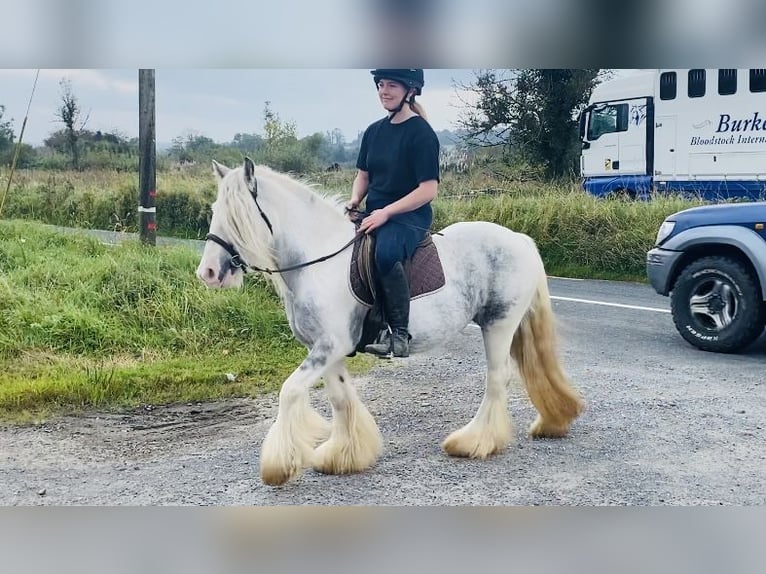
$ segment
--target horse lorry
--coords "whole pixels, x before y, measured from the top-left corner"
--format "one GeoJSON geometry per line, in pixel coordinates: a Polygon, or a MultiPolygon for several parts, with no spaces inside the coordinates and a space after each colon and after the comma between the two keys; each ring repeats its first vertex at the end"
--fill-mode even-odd
{"type": "Polygon", "coordinates": [[[644,70],[615,77],[596,86],[584,111],[580,114],[579,126],[582,143],[580,166],[583,189],[596,196],[647,199],[658,193],[676,193],[714,201],[735,198],[758,200],[766,197],[766,69],[689,69],[685,70],[644,70]]]}

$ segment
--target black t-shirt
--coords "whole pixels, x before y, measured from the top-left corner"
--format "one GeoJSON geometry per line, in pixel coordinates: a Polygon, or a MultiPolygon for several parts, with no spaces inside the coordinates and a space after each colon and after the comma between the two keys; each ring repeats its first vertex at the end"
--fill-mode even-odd
{"type": "MultiPolygon", "coordinates": [[[[439,180],[439,143],[436,134],[426,120],[419,116],[414,116],[405,121],[397,124],[390,123],[387,117],[371,124],[364,133],[356,166],[357,168],[368,172],[369,178],[366,206],[367,211],[381,208],[405,196],[418,187],[421,182],[432,180],[439,180]]],[[[431,209],[429,203],[415,211],[431,214],[431,209]]]]}

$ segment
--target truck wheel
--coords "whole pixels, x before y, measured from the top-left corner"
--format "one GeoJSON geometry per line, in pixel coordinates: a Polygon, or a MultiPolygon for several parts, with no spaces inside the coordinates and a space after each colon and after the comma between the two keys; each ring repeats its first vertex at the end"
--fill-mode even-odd
{"type": "Polygon", "coordinates": [[[674,322],[679,332],[688,342],[702,350],[727,353],[739,351],[754,341],[762,332],[766,323],[766,307],[756,280],[748,270],[734,259],[723,256],[711,256],[695,260],[682,270],[671,294],[671,309],[674,322]]]}
{"type": "Polygon", "coordinates": [[[632,201],[636,199],[636,193],[634,190],[625,188],[618,188],[608,193],[606,196],[607,199],[615,201],[632,201]]]}

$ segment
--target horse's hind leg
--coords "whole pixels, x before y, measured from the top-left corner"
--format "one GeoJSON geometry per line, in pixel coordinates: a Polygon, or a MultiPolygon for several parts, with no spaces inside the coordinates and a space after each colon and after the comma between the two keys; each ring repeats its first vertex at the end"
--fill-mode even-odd
{"type": "Polygon", "coordinates": [[[485,392],[482,402],[476,414],[468,424],[448,436],[442,444],[443,449],[452,456],[476,458],[484,458],[504,450],[512,440],[512,422],[508,411],[507,392],[507,384],[511,375],[511,367],[509,350],[513,334],[518,321],[505,321],[482,329],[487,360],[487,374],[485,392]]]}
{"type": "Polygon", "coordinates": [[[512,355],[516,360],[531,401],[539,413],[536,419],[529,427],[529,434],[534,438],[556,438],[565,436],[568,432],[573,420],[579,416],[586,406],[580,394],[570,383],[564,373],[557,355],[554,322],[546,280],[542,278],[532,304],[532,312],[526,315],[514,338],[511,350],[512,355]]]}
{"type": "Polygon", "coordinates": [[[382,449],[382,436],[371,414],[358,397],[342,359],[328,368],[324,376],[327,390],[333,413],[332,427],[329,439],[314,451],[313,468],[320,472],[331,474],[345,474],[361,471],[371,467],[377,460],[382,449]]]}

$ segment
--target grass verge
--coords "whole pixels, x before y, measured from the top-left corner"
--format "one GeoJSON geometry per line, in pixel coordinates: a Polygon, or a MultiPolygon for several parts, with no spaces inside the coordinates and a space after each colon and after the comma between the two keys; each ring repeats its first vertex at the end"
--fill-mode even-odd
{"type": "MultiPolygon", "coordinates": [[[[248,276],[242,290],[207,290],[193,276],[199,256],[187,247],[150,248],[134,242],[109,247],[82,235],[66,235],[30,222],[0,221],[0,419],[22,421],[38,420],[52,414],[69,413],[96,408],[106,410],[149,404],[204,401],[232,397],[253,396],[275,390],[306,355],[306,350],[294,340],[277,297],[265,281],[248,276]]],[[[351,359],[349,367],[357,373],[372,362],[364,356],[351,359]]]]}

